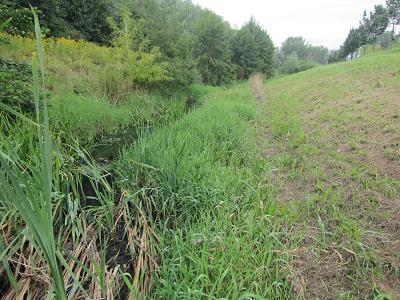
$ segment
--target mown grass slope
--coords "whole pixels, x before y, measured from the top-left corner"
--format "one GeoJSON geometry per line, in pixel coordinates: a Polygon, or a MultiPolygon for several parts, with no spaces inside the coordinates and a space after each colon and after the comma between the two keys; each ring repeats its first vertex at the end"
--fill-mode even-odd
{"type": "Polygon", "coordinates": [[[285,249],[288,264],[285,271],[295,294],[304,298],[380,298],[388,297],[395,300],[400,296],[400,48],[395,48],[390,51],[363,57],[354,61],[320,67],[294,75],[270,81],[264,85],[266,124],[264,130],[265,156],[275,170],[268,176],[267,183],[273,192],[272,199],[279,208],[274,218],[286,228],[285,249]]]}

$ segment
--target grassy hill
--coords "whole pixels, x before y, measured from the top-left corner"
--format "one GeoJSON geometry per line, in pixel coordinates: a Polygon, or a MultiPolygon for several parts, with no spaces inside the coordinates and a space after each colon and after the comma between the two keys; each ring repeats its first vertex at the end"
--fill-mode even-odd
{"type": "Polygon", "coordinates": [[[308,298],[369,298],[392,293],[392,299],[399,297],[400,238],[400,47],[389,51],[364,57],[354,61],[321,67],[305,72],[268,82],[265,86],[265,103],[266,125],[263,131],[266,142],[265,155],[275,171],[266,179],[273,193],[271,197],[278,207],[281,216],[276,218],[286,227],[288,237],[284,252],[287,256],[289,280],[295,294],[308,298]]]}

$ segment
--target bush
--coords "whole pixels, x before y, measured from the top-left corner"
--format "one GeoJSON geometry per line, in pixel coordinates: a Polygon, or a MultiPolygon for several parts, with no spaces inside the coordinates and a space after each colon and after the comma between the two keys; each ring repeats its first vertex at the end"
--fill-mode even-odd
{"type": "Polygon", "coordinates": [[[20,108],[25,111],[32,111],[34,107],[32,88],[32,77],[31,68],[28,64],[5,58],[0,58],[0,102],[5,104],[15,109],[19,109],[20,108]]]}
{"type": "Polygon", "coordinates": [[[303,60],[301,61],[300,62],[299,67],[299,71],[304,71],[315,67],[319,64],[317,63],[316,62],[307,60],[308,61],[303,60]]]}
{"type": "Polygon", "coordinates": [[[240,166],[250,161],[247,157],[249,133],[247,129],[246,122],[255,118],[255,108],[251,100],[251,92],[242,85],[238,85],[226,92],[222,90],[203,100],[204,104],[201,108],[187,115],[167,128],[161,128],[151,135],[145,136],[133,147],[121,155],[117,165],[118,172],[125,177],[122,183],[127,190],[134,191],[144,188],[149,191],[158,190],[154,200],[157,204],[152,212],[161,214],[161,219],[173,222],[187,222],[196,218],[199,212],[215,206],[226,194],[238,188],[238,182],[234,181],[228,174],[237,174],[240,166]]]}
{"type": "Polygon", "coordinates": [[[369,44],[364,46],[359,49],[359,55],[362,56],[373,55],[379,53],[383,51],[381,47],[379,45],[375,44],[369,44]]]}
{"type": "Polygon", "coordinates": [[[296,53],[291,53],[293,54],[289,55],[281,67],[282,74],[283,73],[288,74],[292,74],[298,72],[299,72],[300,67],[300,63],[298,57],[296,53]]]}
{"type": "Polygon", "coordinates": [[[283,65],[282,65],[280,69],[281,73],[287,74],[291,74],[307,70],[312,68],[318,65],[319,64],[315,62],[310,60],[299,60],[296,53],[292,53],[285,61],[283,65]]]}
{"type": "Polygon", "coordinates": [[[385,32],[377,37],[377,41],[376,42],[381,48],[386,49],[390,48],[394,45],[394,41],[395,39],[392,32],[385,32]]]}
{"type": "Polygon", "coordinates": [[[34,28],[32,16],[32,12],[27,8],[17,8],[11,5],[0,4],[0,23],[10,18],[12,18],[5,31],[10,34],[23,36],[26,37],[33,37],[34,28]]]}
{"type": "Polygon", "coordinates": [[[131,114],[127,107],[121,106],[113,106],[104,99],[99,99],[92,97],[77,96],[73,94],[58,96],[52,99],[50,109],[50,113],[51,123],[57,125],[57,131],[64,132],[66,136],[79,139],[81,143],[89,144],[99,137],[105,137],[117,133],[123,127],[129,126],[132,121],[131,114]]]}
{"type": "MultiPolygon", "coordinates": [[[[80,95],[93,96],[100,98],[105,98],[114,103],[125,101],[128,94],[138,90],[149,89],[158,84],[168,82],[172,79],[168,74],[168,64],[160,62],[161,54],[156,48],[149,53],[138,51],[131,51],[127,52],[119,48],[102,47],[86,41],[78,41],[62,38],[50,38],[43,41],[46,52],[46,62],[48,73],[47,88],[56,94],[67,94],[73,92],[80,95]]],[[[35,47],[35,43],[32,39],[4,34],[0,34],[0,38],[7,38],[7,43],[0,44],[0,53],[6,53],[9,57],[30,61],[31,54],[35,47]]]]}

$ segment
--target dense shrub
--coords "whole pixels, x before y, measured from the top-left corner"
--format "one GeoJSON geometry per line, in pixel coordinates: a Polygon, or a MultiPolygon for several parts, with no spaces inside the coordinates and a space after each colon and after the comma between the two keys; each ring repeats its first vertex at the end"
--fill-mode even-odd
{"type": "Polygon", "coordinates": [[[304,71],[315,67],[318,66],[318,63],[315,62],[310,60],[304,60],[300,61],[299,67],[299,71],[304,71]]]}
{"type": "MultiPolygon", "coordinates": [[[[47,87],[56,94],[65,94],[73,92],[77,94],[105,98],[114,103],[126,100],[126,95],[136,90],[150,89],[153,85],[164,82],[168,82],[171,78],[168,76],[167,63],[160,62],[160,52],[156,49],[148,53],[140,51],[126,51],[119,48],[102,47],[85,41],[76,41],[63,38],[55,39],[51,38],[44,41],[45,50],[47,55],[46,62],[48,73],[47,87]]],[[[28,38],[0,34],[0,38],[5,37],[8,42],[0,45],[0,54],[5,53],[12,58],[24,59],[28,61],[35,46],[35,42],[28,38]]]]}
{"type": "Polygon", "coordinates": [[[299,59],[296,53],[291,53],[293,54],[289,55],[283,64],[280,69],[282,73],[288,74],[292,74],[298,72],[300,67],[300,64],[299,59]]]}
{"type": "Polygon", "coordinates": [[[7,32],[14,35],[18,35],[26,37],[28,36],[32,36],[34,29],[32,15],[31,11],[27,8],[17,8],[12,5],[0,4],[0,23],[10,18],[11,18],[11,22],[8,25],[6,29],[7,32]]]}
{"type": "Polygon", "coordinates": [[[394,34],[391,32],[389,32],[387,31],[377,37],[377,41],[376,41],[379,46],[384,49],[387,49],[393,46],[395,41],[394,34]]]}
{"type": "Polygon", "coordinates": [[[319,64],[311,60],[299,60],[299,59],[296,53],[291,53],[293,54],[289,55],[283,64],[279,69],[281,73],[286,74],[291,74],[307,70],[312,68],[318,65],[319,64]]]}
{"type": "Polygon", "coordinates": [[[32,86],[31,78],[32,78],[31,68],[28,64],[5,58],[0,58],[0,102],[8,105],[13,108],[20,108],[26,111],[31,111],[34,107],[33,103],[32,86]]]}

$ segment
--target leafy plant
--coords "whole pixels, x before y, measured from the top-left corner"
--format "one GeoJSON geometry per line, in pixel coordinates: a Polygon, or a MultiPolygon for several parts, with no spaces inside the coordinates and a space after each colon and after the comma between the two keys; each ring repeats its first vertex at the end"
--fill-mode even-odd
{"type": "Polygon", "coordinates": [[[16,109],[20,108],[25,111],[31,111],[34,109],[34,105],[32,89],[31,68],[28,64],[10,59],[0,57],[0,83],[1,87],[0,94],[0,102],[1,102],[11,107],[16,109]]]}
{"type": "Polygon", "coordinates": [[[20,8],[13,5],[7,4],[0,4],[0,20],[6,20],[5,22],[1,23],[0,28],[0,32],[6,29],[8,33],[21,36],[28,37],[32,37],[34,33],[34,25],[32,21],[31,12],[28,8],[20,8]],[[1,29],[3,26],[3,30],[1,29]]]}
{"type": "Polygon", "coordinates": [[[11,21],[13,19],[11,18],[8,19],[4,21],[5,22],[0,23],[0,32],[4,31],[5,29],[11,21]]]}

